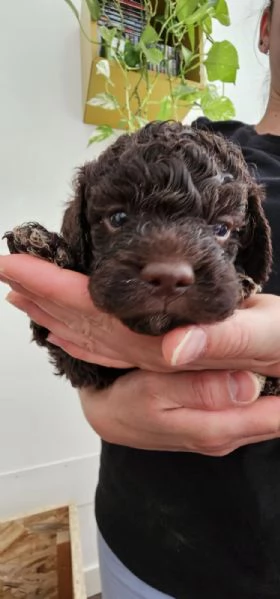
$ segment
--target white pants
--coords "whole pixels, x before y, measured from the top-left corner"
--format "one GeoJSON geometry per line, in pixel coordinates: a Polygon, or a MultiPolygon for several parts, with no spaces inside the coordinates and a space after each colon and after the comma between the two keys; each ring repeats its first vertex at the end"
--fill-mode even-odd
{"type": "Polygon", "coordinates": [[[102,599],[176,599],[151,587],[139,579],[126,568],[114,554],[105,542],[102,536],[98,532],[98,541],[99,559],[102,590],[102,599]]]}

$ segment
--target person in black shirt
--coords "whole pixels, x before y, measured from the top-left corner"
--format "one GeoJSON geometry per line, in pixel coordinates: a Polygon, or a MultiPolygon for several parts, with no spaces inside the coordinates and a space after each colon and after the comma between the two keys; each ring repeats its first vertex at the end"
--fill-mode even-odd
{"type": "Polygon", "coordinates": [[[261,122],[255,127],[235,121],[213,123],[204,118],[198,119],[192,126],[220,132],[240,146],[247,162],[267,189],[265,209],[272,228],[274,259],[273,271],[263,294],[252,299],[250,307],[225,323],[197,331],[185,348],[181,331],[170,333],[162,342],[162,357],[160,340],[141,339],[106,320],[94,310],[89,299],[85,299],[86,277],[68,272],[58,273],[56,268],[28,256],[9,256],[0,258],[1,279],[11,284],[10,301],[52,332],[50,340],[78,358],[113,366],[138,366],[143,371],[130,374],[117,381],[111,389],[97,393],[88,390],[80,393],[86,418],[104,440],[96,499],[96,513],[100,536],[101,567],[104,575],[104,599],[209,599],[277,599],[280,594],[280,398],[263,398],[256,401],[257,383],[248,370],[280,376],[280,280],[280,0],[270,2],[262,17],[260,47],[264,53],[270,52],[271,88],[267,110],[261,122]],[[75,333],[64,322],[83,326],[81,315],[94,319],[91,352],[84,334],[75,333]],[[176,352],[176,365],[190,370],[184,374],[168,374],[167,364],[176,352]],[[185,413],[177,417],[177,404],[185,406],[185,413]],[[46,276],[38,278],[39,268],[46,276]],[[228,385],[230,379],[235,381],[234,387],[228,385]],[[105,572],[109,562],[111,573],[105,572]],[[239,390],[233,398],[233,389],[239,390]],[[157,374],[148,371],[164,371],[157,374]]]}

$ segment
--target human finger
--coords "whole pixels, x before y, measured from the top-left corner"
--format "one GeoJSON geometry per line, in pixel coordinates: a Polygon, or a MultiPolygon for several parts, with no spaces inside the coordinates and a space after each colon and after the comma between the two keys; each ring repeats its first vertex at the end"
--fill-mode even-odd
{"type": "Polygon", "coordinates": [[[134,365],[115,358],[115,353],[106,346],[99,343],[95,348],[94,340],[90,339],[84,339],[81,341],[81,334],[75,333],[68,325],[54,318],[47,313],[40,309],[40,307],[25,297],[11,291],[7,296],[7,300],[15,307],[27,314],[32,321],[52,332],[48,337],[49,342],[60,347],[75,358],[92,363],[114,368],[130,368],[134,365]],[[77,345],[74,341],[77,336],[77,345]],[[84,348],[78,345],[84,344],[84,348]],[[70,337],[71,341],[67,339],[70,337]]]}
{"type": "MultiPolygon", "coordinates": [[[[279,438],[280,434],[280,397],[262,397],[250,405],[245,405],[241,407],[231,408],[227,410],[205,412],[207,411],[191,410],[188,413],[188,423],[186,423],[186,413],[184,417],[185,422],[181,422],[181,428],[185,423],[186,431],[186,442],[188,449],[204,454],[211,455],[223,455],[232,451],[241,446],[263,441],[279,438]]],[[[173,417],[179,420],[180,414],[173,414],[173,417]]],[[[179,422],[173,422],[176,426],[179,433],[179,422]]]]}
{"type": "Polygon", "coordinates": [[[48,335],[48,341],[52,344],[57,346],[64,350],[68,354],[75,358],[89,363],[98,364],[112,368],[127,369],[133,368],[135,366],[131,363],[127,362],[108,356],[104,351],[104,355],[99,351],[99,353],[88,350],[84,348],[80,345],[75,344],[71,341],[68,341],[57,336],[52,334],[48,335]]]}
{"type": "Polygon", "coordinates": [[[237,366],[250,369],[262,362],[266,365],[278,365],[280,360],[280,321],[279,317],[280,309],[280,298],[266,295],[259,295],[252,298],[246,303],[246,307],[237,311],[232,317],[222,322],[212,325],[177,329],[167,334],[163,340],[163,354],[167,362],[176,365],[190,364],[192,368],[219,368],[222,360],[222,368],[228,369],[237,366]]]}
{"type": "Polygon", "coordinates": [[[11,254],[13,255],[0,256],[0,275],[6,279],[14,282],[20,284],[23,288],[37,296],[48,299],[72,310],[79,310],[92,315],[94,307],[88,291],[88,277],[82,274],[76,272],[61,268],[56,265],[30,255],[22,254],[11,254]],[[71,288],[71,293],[68,292],[71,288]]]}

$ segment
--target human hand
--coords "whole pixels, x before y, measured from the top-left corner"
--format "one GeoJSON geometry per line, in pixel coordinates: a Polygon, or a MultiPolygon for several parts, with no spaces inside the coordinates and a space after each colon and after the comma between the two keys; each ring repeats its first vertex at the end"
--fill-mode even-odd
{"type": "Polygon", "coordinates": [[[80,397],[84,414],[90,425],[101,438],[111,443],[147,450],[191,452],[212,456],[224,456],[244,445],[275,439],[280,436],[280,398],[262,398],[254,402],[259,393],[256,377],[247,373],[239,372],[232,375],[224,372],[195,372],[168,374],[159,374],[140,371],[135,371],[119,378],[108,390],[96,391],[89,388],[80,391],[80,397]],[[240,403],[235,403],[238,398],[240,403]]]}
{"type": "Polygon", "coordinates": [[[50,341],[59,346],[74,357],[90,362],[118,368],[138,367],[144,370],[163,372],[186,369],[248,370],[271,376],[280,376],[280,298],[267,295],[255,295],[247,301],[244,309],[238,311],[230,318],[216,325],[178,329],[169,333],[162,338],[154,338],[133,333],[112,317],[102,313],[94,307],[87,289],[87,277],[74,272],[60,269],[54,265],[26,255],[11,255],[0,258],[0,278],[9,283],[13,290],[9,297],[11,303],[28,314],[31,319],[51,331],[50,341]]]}
{"type": "Polygon", "coordinates": [[[161,340],[157,338],[147,337],[132,332],[111,316],[101,312],[94,306],[88,291],[88,277],[72,271],[62,269],[52,264],[31,256],[14,254],[0,257],[0,280],[9,285],[13,290],[7,298],[14,306],[27,313],[30,318],[40,325],[48,329],[51,333],[50,341],[59,346],[75,358],[89,362],[115,368],[128,368],[132,367],[153,368],[160,370],[169,369],[161,354],[161,340]]]}
{"type": "MultiPolygon", "coordinates": [[[[217,368],[249,369],[279,376],[279,315],[280,299],[268,296],[255,296],[247,305],[247,310],[239,310],[234,317],[223,323],[201,329],[207,340],[206,347],[202,348],[202,358],[190,362],[199,353],[197,345],[192,352],[189,344],[189,356],[180,356],[178,349],[187,330],[173,331],[162,339],[147,338],[130,332],[109,317],[96,311],[87,293],[87,278],[76,273],[68,272],[29,256],[8,256],[0,259],[1,277],[13,287],[11,300],[32,318],[62,338],[61,345],[76,357],[117,367],[142,364],[150,369],[169,369],[175,351],[183,363],[189,361],[188,368],[217,368]]],[[[262,398],[250,405],[259,394],[258,382],[249,372],[228,373],[224,372],[190,372],[183,374],[160,374],[137,372],[121,377],[109,390],[98,392],[83,390],[80,394],[85,415],[98,434],[108,441],[148,449],[175,451],[193,451],[210,455],[224,455],[245,444],[279,437],[280,398],[262,398]],[[229,386],[230,379],[235,385],[229,386]],[[237,391],[233,397],[233,387],[237,391]]]]}

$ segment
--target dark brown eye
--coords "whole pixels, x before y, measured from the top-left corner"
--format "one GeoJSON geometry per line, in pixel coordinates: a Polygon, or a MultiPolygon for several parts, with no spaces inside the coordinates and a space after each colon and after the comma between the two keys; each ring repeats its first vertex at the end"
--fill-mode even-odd
{"type": "Polygon", "coordinates": [[[111,227],[111,228],[116,229],[121,228],[127,221],[128,217],[126,213],[122,211],[121,211],[114,213],[105,219],[111,227]]]}
{"type": "Polygon", "coordinates": [[[224,174],[222,183],[224,184],[228,184],[233,182],[234,181],[234,177],[230,174],[226,174],[228,173],[224,174]]]}
{"type": "Polygon", "coordinates": [[[225,223],[218,223],[213,226],[214,234],[216,237],[222,240],[223,240],[227,239],[230,235],[231,231],[230,227],[225,223]]]}

